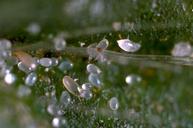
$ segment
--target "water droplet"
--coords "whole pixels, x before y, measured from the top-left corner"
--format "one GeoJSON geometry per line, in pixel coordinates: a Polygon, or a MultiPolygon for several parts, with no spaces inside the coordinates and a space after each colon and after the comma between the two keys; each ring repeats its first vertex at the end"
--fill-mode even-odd
{"type": "Polygon", "coordinates": [[[19,62],[18,65],[18,69],[28,74],[29,72],[30,74],[30,69],[25,65],[21,62],[19,62]]]}
{"type": "Polygon", "coordinates": [[[5,83],[9,84],[9,85],[14,83],[16,80],[16,76],[15,75],[11,73],[7,73],[4,78],[5,83]]]}
{"type": "Polygon", "coordinates": [[[59,64],[58,68],[63,72],[71,69],[72,69],[73,65],[73,63],[71,61],[67,60],[63,61],[59,64]]]}
{"type": "Polygon", "coordinates": [[[40,61],[36,58],[32,58],[32,59],[29,69],[31,71],[35,71],[36,70],[38,66],[38,61],[40,61]]]}
{"type": "Polygon", "coordinates": [[[11,51],[7,50],[3,50],[1,51],[0,49],[0,57],[5,58],[3,59],[8,59],[6,58],[11,57],[12,53],[11,51]]]}
{"type": "Polygon", "coordinates": [[[117,41],[119,47],[123,50],[127,52],[135,52],[139,50],[141,46],[140,44],[132,42],[131,40],[127,39],[122,39],[117,41]]]}
{"type": "Polygon", "coordinates": [[[0,76],[5,77],[5,75],[11,72],[11,68],[13,68],[8,66],[4,63],[4,65],[1,65],[0,70],[0,76]]]}
{"type": "Polygon", "coordinates": [[[85,83],[83,84],[82,85],[82,89],[85,90],[90,90],[92,87],[91,83],[85,83]]]}
{"type": "Polygon", "coordinates": [[[101,72],[101,71],[96,65],[92,64],[88,64],[86,68],[87,68],[87,72],[96,74],[100,74],[101,72]]]}
{"type": "Polygon", "coordinates": [[[122,26],[121,23],[122,22],[113,22],[112,24],[112,28],[116,31],[120,31],[122,26]]]}
{"type": "Polygon", "coordinates": [[[61,37],[56,37],[56,39],[55,37],[53,41],[54,43],[55,50],[60,51],[64,50],[66,46],[66,41],[61,37]]]}
{"type": "Polygon", "coordinates": [[[57,66],[59,62],[57,58],[51,58],[52,60],[52,66],[57,66]]]}
{"type": "Polygon", "coordinates": [[[42,58],[39,60],[39,64],[44,67],[48,67],[52,66],[52,59],[48,58],[42,58]]]}
{"type": "Polygon", "coordinates": [[[29,74],[28,74],[25,80],[25,84],[29,86],[33,86],[37,80],[37,74],[33,72],[29,74]]]}
{"type": "Polygon", "coordinates": [[[21,97],[27,96],[31,94],[31,89],[29,87],[25,86],[21,85],[23,86],[19,86],[17,93],[18,96],[21,97]]]}
{"type": "Polygon", "coordinates": [[[60,110],[59,106],[55,103],[52,103],[48,105],[47,108],[47,112],[51,115],[56,115],[54,116],[59,115],[60,115],[60,110]]]}
{"type": "Polygon", "coordinates": [[[28,32],[33,35],[36,35],[40,33],[41,29],[40,25],[39,24],[34,22],[35,23],[28,24],[30,25],[26,28],[27,32],[28,32]]]}
{"type": "Polygon", "coordinates": [[[60,104],[66,106],[71,102],[71,98],[68,92],[67,91],[63,91],[60,97],[60,104]]]}
{"type": "Polygon", "coordinates": [[[129,75],[125,78],[126,83],[130,85],[140,82],[142,81],[140,80],[142,80],[140,76],[133,74],[129,75]]]}
{"type": "Polygon", "coordinates": [[[173,56],[183,57],[186,56],[190,56],[190,55],[192,52],[192,45],[191,47],[190,43],[186,42],[180,42],[176,44],[175,45],[171,52],[173,56]]]}
{"type": "Polygon", "coordinates": [[[11,42],[9,40],[5,39],[1,39],[0,42],[0,51],[3,50],[3,51],[6,50],[10,50],[11,48],[11,42]]]}
{"type": "Polygon", "coordinates": [[[96,47],[97,51],[101,52],[105,50],[105,48],[106,50],[109,44],[109,41],[106,39],[104,39],[102,40],[98,43],[96,47]]]}
{"type": "Polygon", "coordinates": [[[116,110],[119,108],[119,103],[117,98],[116,97],[112,97],[109,101],[109,105],[111,109],[115,111],[116,110]]]}
{"type": "Polygon", "coordinates": [[[97,87],[100,87],[101,83],[101,82],[98,75],[96,74],[91,74],[93,73],[89,74],[88,79],[91,84],[97,87]]]}
{"type": "Polygon", "coordinates": [[[84,89],[80,90],[80,97],[85,98],[87,100],[91,99],[92,97],[93,96],[91,91],[89,90],[82,90],[84,89]]]}
{"type": "Polygon", "coordinates": [[[66,119],[65,119],[62,117],[54,117],[52,121],[52,125],[54,128],[65,127],[66,127],[67,124],[66,119]]]}
{"type": "Polygon", "coordinates": [[[74,95],[79,95],[78,86],[79,86],[73,79],[68,76],[64,76],[63,79],[63,84],[66,89],[71,93],[74,95]]]}

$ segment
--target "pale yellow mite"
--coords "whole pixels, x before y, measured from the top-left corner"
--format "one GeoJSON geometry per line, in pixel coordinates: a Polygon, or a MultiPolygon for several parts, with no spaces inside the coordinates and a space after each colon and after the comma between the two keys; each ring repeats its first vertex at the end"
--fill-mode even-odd
{"type": "Polygon", "coordinates": [[[12,54],[15,56],[26,66],[29,68],[30,68],[34,61],[33,57],[29,54],[25,52],[21,51],[16,51],[12,54]]]}

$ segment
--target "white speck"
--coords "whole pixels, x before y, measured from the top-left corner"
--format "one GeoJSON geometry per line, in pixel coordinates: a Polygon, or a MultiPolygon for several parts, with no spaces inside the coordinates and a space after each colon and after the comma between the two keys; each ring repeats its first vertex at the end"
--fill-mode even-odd
{"type": "Polygon", "coordinates": [[[81,47],[85,46],[85,43],[83,42],[79,42],[80,46],[81,47]]]}
{"type": "Polygon", "coordinates": [[[31,89],[29,87],[25,86],[21,85],[23,86],[19,86],[17,94],[20,98],[21,97],[27,96],[31,94],[31,89]]]}
{"type": "Polygon", "coordinates": [[[69,70],[73,68],[73,63],[72,62],[68,60],[65,60],[61,62],[58,67],[62,72],[69,70]]]}
{"type": "Polygon", "coordinates": [[[66,89],[71,93],[74,95],[79,95],[78,86],[79,86],[73,79],[68,76],[64,76],[63,79],[63,84],[66,89]]]}
{"type": "Polygon", "coordinates": [[[39,60],[39,64],[44,67],[48,67],[52,66],[52,59],[48,58],[42,58],[39,60]]]}
{"type": "Polygon", "coordinates": [[[142,80],[140,76],[133,74],[129,75],[125,78],[126,83],[130,85],[134,84],[135,83],[141,82],[141,80],[142,80]]]}
{"type": "Polygon", "coordinates": [[[109,41],[106,39],[104,39],[102,40],[98,43],[96,47],[97,51],[101,52],[105,50],[105,48],[106,50],[109,45],[109,41]]]}
{"type": "Polygon", "coordinates": [[[55,127],[59,127],[61,125],[59,124],[60,122],[59,118],[54,118],[52,121],[52,126],[55,127]]]}
{"type": "Polygon", "coordinates": [[[63,91],[60,97],[60,104],[66,106],[71,102],[71,98],[68,92],[67,91],[63,91]]]}
{"type": "Polygon", "coordinates": [[[5,83],[9,84],[9,85],[13,84],[16,80],[16,76],[15,75],[11,73],[7,73],[4,78],[5,83]]]}
{"type": "Polygon", "coordinates": [[[67,123],[65,119],[61,117],[54,117],[52,121],[52,125],[54,128],[65,127],[66,127],[67,124],[65,123],[67,123]]]}
{"type": "Polygon", "coordinates": [[[191,47],[190,43],[186,42],[180,42],[176,44],[175,45],[171,52],[173,56],[181,57],[190,56],[190,55],[192,52],[192,45],[191,47]]]}
{"type": "Polygon", "coordinates": [[[101,72],[101,71],[96,65],[92,64],[88,64],[86,68],[87,70],[87,72],[96,74],[100,74],[101,72]]]}
{"type": "Polygon", "coordinates": [[[40,25],[39,24],[34,22],[34,23],[29,24],[29,25],[26,30],[28,30],[26,31],[33,35],[36,35],[40,33],[41,29],[40,25]]]}
{"type": "Polygon", "coordinates": [[[131,40],[127,39],[120,39],[122,40],[118,40],[117,42],[120,48],[123,50],[127,52],[135,52],[139,50],[141,46],[140,44],[132,42],[131,40]]]}
{"type": "Polygon", "coordinates": [[[112,97],[109,101],[109,104],[110,108],[114,111],[118,109],[119,107],[119,103],[117,98],[116,97],[112,97]]]}
{"type": "Polygon", "coordinates": [[[91,84],[97,87],[100,87],[101,83],[101,82],[98,75],[96,74],[91,73],[90,75],[89,73],[88,79],[91,84]]]}
{"type": "Polygon", "coordinates": [[[25,84],[29,86],[33,86],[37,80],[37,74],[33,72],[29,74],[28,74],[25,80],[25,84]]]}
{"type": "Polygon", "coordinates": [[[53,43],[54,41],[54,46],[56,51],[60,51],[64,50],[66,46],[66,41],[62,38],[64,37],[56,37],[55,39],[54,37],[53,43]]]}
{"type": "Polygon", "coordinates": [[[85,98],[87,100],[91,99],[92,97],[93,96],[91,91],[89,90],[82,90],[84,89],[80,90],[80,97],[85,98]]]}
{"type": "Polygon", "coordinates": [[[7,50],[11,49],[11,42],[9,40],[5,39],[1,39],[0,42],[0,50],[7,50]]]}

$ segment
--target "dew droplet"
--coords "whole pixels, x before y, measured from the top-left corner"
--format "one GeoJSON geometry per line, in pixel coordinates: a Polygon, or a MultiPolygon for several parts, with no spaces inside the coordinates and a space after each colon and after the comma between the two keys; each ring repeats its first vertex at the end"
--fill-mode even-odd
{"type": "Polygon", "coordinates": [[[66,41],[61,37],[56,37],[55,39],[54,37],[53,43],[54,41],[54,46],[56,51],[61,51],[65,49],[66,45],[66,41]]]}
{"type": "Polygon", "coordinates": [[[52,60],[52,66],[57,66],[59,62],[57,58],[51,58],[52,60]]]}
{"type": "Polygon", "coordinates": [[[93,96],[91,91],[90,90],[86,90],[82,89],[80,91],[80,97],[85,98],[87,100],[91,99],[92,97],[93,96]]]}
{"type": "Polygon", "coordinates": [[[190,55],[192,52],[192,45],[191,47],[190,43],[186,42],[180,42],[176,44],[175,45],[171,52],[173,56],[182,57],[186,56],[190,56],[190,55]]]}
{"type": "Polygon", "coordinates": [[[119,103],[117,98],[116,97],[112,97],[109,101],[109,104],[110,108],[114,111],[118,109],[119,107],[119,103]]]}
{"type": "Polygon", "coordinates": [[[71,102],[71,98],[68,92],[67,91],[63,91],[60,97],[60,104],[66,106],[71,102]]]}
{"type": "Polygon", "coordinates": [[[34,22],[35,23],[28,24],[30,25],[26,28],[27,32],[28,32],[33,35],[36,35],[40,33],[41,29],[40,25],[39,24],[34,22]]]}
{"type": "Polygon", "coordinates": [[[90,75],[89,73],[88,79],[91,84],[97,87],[100,87],[101,83],[101,82],[98,75],[96,74],[91,73],[90,75]]]}
{"type": "Polygon", "coordinates": [[[37,74],[33,72],[29,74],[28,74],[25,80],[25,84],[29,86],[33,86],[37,80],[37,74]]]}
{"type": "Polygon", "coordinates": [[[119,47],[123,50],[127,52],[135,52],[139,50],[141,46],[140,44],[132,42],[131,40],[127,39],[122,39],[117,41],[119,47]]]}
{"type": "Polygon", "coordinates": [[[30,69],[25,65],[21,62],[19,62],[18,65],[18,69],[28,74],[29,72],[30,74],[30,69]]]}
{"type": "Polygon", "coordinates": [[[25,86],[21,85],[23,86],[19,86],[17,93],[18,96],[21,97],[27,96],[31,94],[31,89],[29,87],[25,86]]]}
{"type": "Polygon", "coordinates": [[[48,58],[43,58],[39,59],[39,64],[44,67],[48,67],[52,66],[52,59],[48,58]]]}
{"type": "Polygon", "coordinates": [[[15,75],[11,73],[7,73],[4,78],[5,83],[9,85],[13,84],[16,80],[16,76],[15,75]]]}
{"type": "Polygon", "coordinates": [[[121,23],[122,22],[113,22],[112,24],[112,28],[116,31],[120,31],[122,26],[121,23]]]}
{"type": "Polygon", "coordinates": [[[92,64],[88,64],[86,68],[87,68],[87,72],[96,74],[100,74],[101,72],[101,71],[96,65],[92,64]]]}
{"type": "Polygon", "coordinates": [[[59,106],[55,103],[52,103],[48,105],[47,108],[47,112],[51,115],[56,115],[54,116],[59,115],[60,115],[60,110],[59,106]]]}
{"type": "Polygon", "coordinates": [[[85,83],[83,84],[82,85],[82,89],[85,90],[90,90],[92,87],[91,83],[85,83]]]}
{"type": "Polygon", "coordinates": [[[126,76],[125,81],[127,84],[131,85],[137,83],[142,81],[140,80],[142,80],[140,76],[133,74],[126,76]]]}
{"type": "Polygon", "coordinates": [[[1,65],[0,72],[0,76],[5,77],[5,75],[11,72],[11,68],[13,68],[8,66],[4,63],[4,65],[1,65]]]}
{"type": "Polygon", "coordinates": [[[3,51],[6,50],[10,50],[11,48],[11,42],[9,40],[5,39],[1,39],[0,42],[0,51],[3,50],[3,51]]]}
{"type": "Polygon", "coordinates": [[[64,76],[63,79],[63,84],[66,89],[71,93],[74,95],[79,95],[78,86],[79,86],[73,79],[68,76],[64,76]]]}
{"type": "Polygon", "coordinates": [[[52,121],[52,125],[54,128],[65,127],[66,127],[67,123],[65,118],[61,117],[54,117],[52,121]]]}
{"type": "Polygon", "coordinates": [[[68,60],[65,60],[61,62],[58,67],[62,72],[67,71],[73,68],[73,63],[72,62],[68,60]]]}

